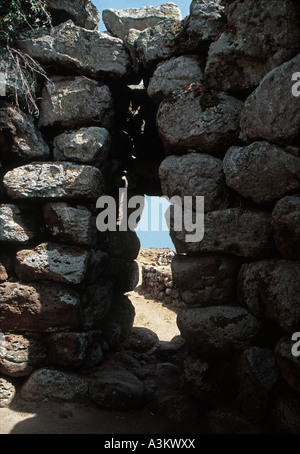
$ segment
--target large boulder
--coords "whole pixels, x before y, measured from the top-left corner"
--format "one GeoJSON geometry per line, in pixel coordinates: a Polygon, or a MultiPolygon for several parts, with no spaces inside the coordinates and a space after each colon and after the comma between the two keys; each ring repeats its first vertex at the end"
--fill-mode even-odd
{"type": "Polygon", "coordinates": [[[76,26],[71,20],[51,29],[40,28],[32,30],[23,34],[18,41],[18,46],[33,58],[45,65],[51,64],[63,67],[88,76],[110,79],[116,79],[124,77],[130,74],[132,68],[130,59],[123,44],[122,40],[112,37],[105,33],[87,30],[76,26]]]}
{"type": "Polygon", "coordinates": [[[95,243],[96,235],[96,223],[90,211],[85,206],[74,206],[64,203],[50,203],[45,204],[43,208],[43,213],[46,226],[52,237],[57,241],[68,244],[91,245],[95,243]]]}
{"type": "Polygon", "coordinates": [[[87,380],[75,374],[51,369],[39,369],[34,371],[22,387],[20,395],[26,401],[34,401],[41,402],[51,400],[62,402],[69,401],[76,402],[89,401],[88,394],[89,386],[87,380]]]}
{"type": "Polygon", "coordinates": [[[290,192],[300,189],[300,158],[284,151],[285,150],[267,142],[262,141],[253,143],[247,147],[231,147],[228,151],[224,159],[224,171],[227,185],[243,196],[250,199],[257,204],[261,204],[269,202],[274,202],[290,192]]]}
{"type": "Polygon", "coordinates": [[[10,406],[15,396],[16,392],[16,390],[14,384],[6,378],[2,377],[0,377],[0,408],[5,408],[10,406]]]}
{"type": "Polygon", "coordinates": [[[239,134],[239,129],[240,115],[243,105],[241,101],[224,93],[217,93],[203,92],[203,87],[195,85],[190,89],[182,90],[181,92],[166,99],[160,105],[157,114],[157,125],[159,134],[164,144],[165,148],[167,154],[172,154],[183,153],[190,149],[206,153],[211,153],[224,150],[233,143],[239,134]]]}
{"type": "Polygon", "coordinates": [[[268,318],[280,326],[285,331],[289,333],[300,330],[300,309],[299,305],[300,283],[300,262],[295,261],[275,260],[269,261],[265,260],[242,265],[238,279],[238,293],[240,303],[246,305],[250,312],[259,318],[268,318]]]}
{"type": "Polygon", "coordinates": [[[184,89],[182,88],[191,84],[195,83],[200,85],[204,80],[204,76],[200,66],[201,62],[200,56],[194,55],[184,55],[179,57],[175,57],[165,62],[159,64],[150,80],[147,90],[148,95],[157,105],[167,97],[174,91],[184,89]]]}
{"type": "Polygon", "coordinates": [[[89,164],[93,164],[97,167],[101,167],[106,161],[110,147],[111,140],[110,133],[105,128],[93,127],[86,127],[88,128],[83,128],[73,131],[67,131],[55,137],[53,142],[54,146],[54,159],[60,161],[72,161],[89,164]]]}
{"type": "MultiPolygon", "coordinates": [[[[160,166],[159,173],[161,183],[162,193],[169,198],[179,195],[182,199],[186,196],[201,196],[205,197],[205,211],[213,211],[218,209],[224,203],[226,195],[222,161],[209,155],[194,153],[190,153],[183,156],[170,156],[165,159],[160,166]]],[[[195,210],[195,199],[193,199],[193,206],[195,210]]]]}
{"type": "Polygon", "coordinates": [[[183,44],[190,50],[206,51],[209,44],[217,39],[219,35],[223,32],[225,23],[224,7],[220,5],[220,0],[192,0],[190,7],[190,14],[187,21],[186,30],[186,44],[183,44]]]}
{"type": "MultiPolygon", "coordinates": [[[[224,31],[216,42],[211,44],[205,72],[207,81],[210,86],[224,90],[246,90],[255,88],[267,73],[291,58],[299,51],[298,43],[300,39],[300,33],[298,21],[299,13],[299,4],[293,0],[264,0],[260,1],[250,0],[241,1],[237,0],[232,1],[226,0],[225,11],[228,21],[224,31]]],[[[273,90],[269,86],[270,96],[276,98],[273,90]]],[[[290,78],[292,73],[288,73],[285,77],[290,78]]],[[[278,113],[278,109],[274,111],[278,113]]]]}
{"type": "Polygon", "coordinates": [[[14,199],[26,199],[53,198],[76,199],[80,198],[85,199],[97,199],[103,192],[103,177],[101,172],[97,168],[90,166],[71,164],[73,163],[61,163],[50,162],[46,163],[35,163],[16,168],[11,171],[7,172],[3,179],[8,195],[14,199]]]}
{"type": "Polygon", "coordinates": [[[277,248],[285,259],[295,260],[300,260],[300,198],[299,194],[294,196],[287,196],[277,202],[272,214],[272,224],[274,231],[274,237],[277,248]]]}
{"type": "Polygon", "coordinates": [[[46,160],[49,158],[50,152],[49,148],[38,129],[35,126],[32,117],[24,113],[18,109],[7,103],[0,103],[0,157],[1,161],[9,161],[46,160]]]}
{"type": "Polygon", "coordinates": [[[98,10],[94,4],[89,0],[74,0],[71,2],[68,0],[46,0],[46,6],[52,17],[52,24],[60,23],[70,19],[77,25],[86,29],[94,30],[98,28],[98,24],[100,20],[100,14],[98,10]]]}
{"type": "Polygon", "coordinates": [[[26,335],[16,334],[8,334],[5,336],[6,344],[5,343],[6,351],[6,355],[2,359],[0,356],[0,373],[13,377],[21,377],[29,375],[33,370],[35,368],[40,366],[45,361],[47,352],[46,346],[43,340],[37,337],[37,338],[26,335]]]}
{"type": "Polygon", "coordinates": [[[42,219],[39,213],[36,209],[25,206],[18,206],[10,204],[0,204],[0,241],[11,243],[24,243],[36,237],[41,231],[42,223],[42,219]]]}
{"type": "MultiPolygon", "coordinates": [[[[245,210],[238,208],[233,208],[219,211],[214,211],[205,215],[204,222],[204,236],[202,240],[187,241],[186,236],[190,234],[185,228],[175,231],[176,225],[174,222],[174,214],[171,214],[170,221],[170,235],[178,253],[228,253],[247,258],[262,258],[270,255],[274,249],[273,233],[271,225],[272,218],[270,213],[262,211],[255,211],[245,210]]],[[[202,231],[202,225],[197,225],[198,230],[202,231]]],[[[199,219],[197,220],[196,224],[199,224],[199,219]]]]}
{"type": "Polygon", "coordinates": [[[142,31],[149,27],[153,27],[159,22],[166,19],[173,18],[181,21],[181,13],[179,7],[173,3],[169,2],[158,6],[146,6],[139,8],[132,8],[120,10],[112,9],[105,9],[102,14],[103,21],[108,31],[114,36],[123,39],[127,36],[130,29],[134,29],[142,31]]]}
{"type": "Polygon", "coordinates": [[[150,27],[141,32],[136,35],[136,39],[134,41],[134,46],[137,52],[138,57],[144,68],[153,69],[159,63],[172,57],[178,53],[178,40],[184,30],[184,22],[173,18],[158,22],[154,27],[150,27]]]}
{"type": "Polygon", "coordinates": [[[0,285],[0,317],[1,329],[5,332],[12,332],[16,331],[27,332],[49,332],[59,330],[71,329],[77,327],[79,323],[80,309],[80,303],[79,294],[73,289],[62,284],[34,284],[26,285],[14,282],[7,282],[0,285]]]}
{"type": "Polygon", "coordinates": [[[299,126],[300,120],[299,99],[292,94],[292,75],[299,71],[300,59],[300,53],[296,57],[276,68],[267,74],[258,87],[246,100],[241,116],[241,131],[243,139],[264,139],[280,145],[298,145],[300,136],[299,126]]]}
{"type": "Polygon", "coordinates": [[[260,322],[248,311],[244,308],[240,307],[220,307],[212,307],[205,308],[185,309],[178,314],[177,323],[182,336],[190,347],[198,352],[202,357],[219,356],[232,353],[235,351],[243,350],[251,344],[259,333],[260,327],[260,322]]]}
{"type": "Polygon", "coordinates": [[[59,125],[68,126],[83,125],[88,122],[96,121],[102,126],[110,128],[113,122],[113,101],[111,93],[107,85],[87,78],[82,76],[69,77],[53,76],[45,85],[42,92],[42,96],[39,122],[39,126],[55,126],[59,125]]]}
{"type": "Polygon", "coordinates": [[[85,250],[76,246],[65,246],[52,243],[42,243],[33,250],[22,250],[17,252],[16,257],[16,264],[15,269],[19,279],[23,281],[44,280],[54,281],[72,284],[78,284],[82,282],[85,276],[87,269],[89,253],[85,250]]]}
{"type": "Polygon", "coordinates": [[[189,306],[205,307],[206,306],[214,306],[234,301],[235,297],[235,293],[237,270],[237,263],[233,257],[222,255],[206,255],[202,257],[193,257],[181,255],[176,255],[172,262],[172,275],[174,286],[179,292],[181,299],[189,306]]]}

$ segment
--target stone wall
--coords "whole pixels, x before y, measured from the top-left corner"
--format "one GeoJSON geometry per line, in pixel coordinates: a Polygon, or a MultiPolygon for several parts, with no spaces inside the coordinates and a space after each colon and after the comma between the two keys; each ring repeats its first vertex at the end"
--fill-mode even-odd
{"type": "MultiPolygon", "coordinates": [[[[82,6],[76,11],[68,2],[49,1],[55,19],[53,28],[28,31],[17,40],[18,47],[43,65],[48,75],[41,92],[39,117],[34,119],[25,112],[23,87],[17,77],[11,55],[3,48],[1,68],[8,68],[7,96],[0,104],[1,181],[0,194],[1,255],[0,262],[0,329],[6,335],[8,354],[1,361],[1,394],[12,396],[8,377],[28,376],[35,368],[49,367],[32,374],[24,386],[27,391],[31,379],[31,390],[37,389],[43,375],[50,381],[65,380],[64,369],[79,370],[99,366],[111,349],[116,349],[129,334],[135,312],[125,293],[137,284],[135,260],[140,247],[135,233],[115,232],[101,234],[96,228],[96,199],[104,193],[116,198],[125,174],[130,194],[156,194],[205,197],[205,237],[200,243],[186,243],[186,231],[176,232],[171,218],[170,232],[177,253],[172,263],[173,284],[186,306],[178,315],[178,326],[186,343],[179,389],[204,409],[212,433],[300,432],[299,357],[292,355],[292,335],[300,330],[300,240],[299,231],[300,203],[299,98],[294,96],[292,76],[300,70],[300,9],[298,0],[210,0],[192,0],[189,17],[182,20],[178,8],[172,5],[134,10],[104,12],[103,17],[109,34],[94,29],[99,17],[87,0],[77,3],[82,6]],[[13,106],[14,90],[18,92],[21,110],[13,106]]],[[[79,375],[70,374],[68,379],[72,384],[70,398],[79,398],[87,390],[79,375]]]]}

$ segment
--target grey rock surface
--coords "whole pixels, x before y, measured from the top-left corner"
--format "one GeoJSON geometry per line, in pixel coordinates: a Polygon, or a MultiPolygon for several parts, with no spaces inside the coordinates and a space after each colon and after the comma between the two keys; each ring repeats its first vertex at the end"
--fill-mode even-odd
{"type": "Polygon", "coordinates": [[[159,22],[166,19],[173,18],[181,21],[181,13],[179,7],[174,3],[170,2],[157,6],[145,6],[138,8],[120,9],[120,10],[109,8],[111,9],[105,9],[102,14],[103,21],[108,31],[114,36],[123,39],[127,36],[130,29],[134,29],[142,31],[149,27],[153,27],[159,22]]]}
{"type": "Polygon", "coordinates": [[[6,378],[2,377],[0,377],[0,408],[4,408],[9,407],[15,397],[16,391],[15,387],[11,381],[6,378]]]}
{"type": "Polygon", "coordinates": [[[98,24],[100,20],[100,14],[98,10],[91,0],[74,0],[71,2],[67,0],[46,0],[46,5],[48,10],[52,16],[53,22],[59,21],[60,22],[64,22],[68,19],[72,19],[75,24],[81,27],[88,29],[93,30],[98,28],[98,24]]]}
{"type": "Polygon", "coordinates": [[[108,128],[112,127],[114,113],[113,110],[113,101],[111,93],[107,85],[87,78],[83,76],[68,77],[54,76],[45,85],[42,92],[42,96],[39,123],[39,127],[61,125],[65,126],[72,125],[73,129],[76,125],[80,126],[92,121],[98,121],[99,125],[108,128]]]}
{"type": "Polygon", "coordinates": [[[24,243],[36,237],[40,232],[42,221],[40,213],[34,209],[23,206],[19,206],[11,204],[0,204],[0,241],[18,243],[24,243]]]}
{"type": "Polygon", "coordinates": [[[244,197],[249,199],[258,204],[276,201],[285,195],[300,188],[300,158],[288,153],[283,149],[267,142],[263,141],[253,143],[247,147],[231,147],[225,156],[224,161],[224,171],[227,185],[236,191],[244,197]]]}
{"type": "Polygon", "coordinates": [[[299,129],[300,118],[299,107],[299,101],[297,97],[293,96],[292,90],[293,84],[292,79],[292,75],[299,71],[300,58],[299,54],[288,62],[274,69],[265,76],[258,87],[247,99],[241,115],[241,134],[244,139],[248,138],[252,140],[259,138],[281,145],[298,145],[300,136],[299,129]]]}
{"type": "Polygon", "coordinates": [[[122,41],[103,32],[87,30],[83,28],[76,26],[71,20],[49,30],[42,28],[32,30],[23,34],[18,41],[18,46],[33,58],[44,64],[52,64],[69,69],[83,75],[108,79],[118,79],[129,75],[131,71],[131,62],[122,41]]]}
{"type": "Polygon", "coordinates": [[[274,231],[274,237],[277,248],[285,259],[298,260],[300,259],[300,198],[299,194],[294,196],[287,196],[277,202],[272,214],[272,224],[274,231]]]}
{"type": "Polygon", "coordinates": [[[103,177],[99,169],[91,166],[79,165],[68,163],[61,163],[49,162],[40,164],[36,163],[30,164],[16,168],[6,173],[3,181],[8,193],[12,198],[17,199],[61,198],[68,199],[81,198],[85,199],[98,198],[103,192],[103,177]]]}

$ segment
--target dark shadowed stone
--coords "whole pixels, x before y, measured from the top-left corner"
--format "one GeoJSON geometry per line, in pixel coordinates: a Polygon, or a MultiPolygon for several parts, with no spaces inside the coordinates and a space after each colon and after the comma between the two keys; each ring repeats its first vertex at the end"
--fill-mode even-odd
{"type": "Polygon", "coordinates": [[[145,353],[153,348],[159,342],[158,336],[154,332],[147,328],[141,327],[133,327],[129,335],[125,341],[122,345],[126,350],[132,350],[138,352],[145,353]]]}
{"type": "Polygon", "coordinates": [[[88,394],[88,388],[89,388],[87,380],[78,375],[50,369],[39,369],[32,373],[32,374],[21,388],[21,396],[23,400],[30,401],[42,402],[45,401],[55,401],[66,402],[64,401],[78,402],[89,401],[88,394]]]}
{"type": "MultiPolygon", "coordinates": [[[[183,199],[184,196],[201,196],[205,197],[205,212],[216,210],[224,203],[226,195],[222,161],[212,156],[198,153],[190,153],[183,156],[168,156],[161,164],[159,170],[160,182],[161,180],[162,193],[169,198],[178,195],[183,199]]],[[[195,199],[193,199],[193,208],[196,209],[195,199]]]]}
{"type": "Polygon", "coordinates": [[[61,284],[35,284],[27,285],[11,282],[7,282],[0,285],[0,322],[2,331],[48,332],[75,328],[79,324],[80,308],[80,302],[78,293],[71,288],[61,284]]]}
{"type": "Polygon", "coordinates": [[[52,237],[57,241],[68,244],[91,245],[95,243],[96,237],[96,222],[89,210],[83,206],[72,206],[65,203],[52,203],[50,202],[43,206],[43,212],[46,225],[52,237]]]}
{"type": "Polygon", "coordinates": [[[50,152],[49,148],[38,129],[35,126],[32,117],[24,113],[11,105],[7,103],[0,103],[0,157],[1,161],[10,161],[14,160],[18,161],[39,160],[45,160],[49,158],[50,152]]]}
{"type": "Polygon", "coordinates": [[[94,4],[89,0],[74,0],[71,2],[68,0],[46,0],[47,11],[48,10],[52,16],[52,20],[54,23],[59,22],[64,22],[69,19],[72,19],[75,24],[79,26],[84,28],[93,30],[98,28],[98,24],[100,20],[100,14],[98,10],[94,4]]]}
{"type": "Polygon", "coordinates": [[[287,391],[279,396],[272,411],[272,422],[279,434],[300,434],[300,400],[298,396],[293,392],[287,391]]]}
{"type": "Polygon", "coordinates": [[[5,357],[0,357],[0,372],[11,377],[21,377],[29,375],[33,370],[35,368],[40,366],[45,361],[47,352],[45,342],[38,337],[34,337],[26,335],[12,334],[8,334],[5,336],[6,344],[5,342],[6,352],[5,357]]]}
{"type": "Polygon", "coordinates": [[[273,233],[271,225],[272,218],[270,213],[261,211],[255,211],[245,210],[238,208],[233,208],[220,211],[214,211],[205,215],[204,224],[204,237],[202,241],[192,241],[186,242],[186,236],[190,234],[184,229],[181,231],[174,231],[174,217],[171,213],[171,224],[170,235],[178,253],[194,253],[198,252],[213,253],[229,253],[247,258],[262,258],[271,254],[274,248],[273,233]]]}
{"type": "Polygon", "coordinates": [[[180,312],[178,316],[177,323],[182,336],[190,347],[195,350],[203,357],[216,356],[231,353],[237,350],[243,350],[253,342],[260,329],[260,322],[244,308],[240,307],[228,307],[216,307],[189,309],[185,309],[180,312]]]}
{"type": "Polygon", "coordinates": [[[234,410],[224,409],[216,409],[208,412],[206,416],[207,417],[211,433],[220,435],[227,434],[239,434],[243,435],[248,434],[260,434],[259,428],[253,425],[245,416],[234,410]]]}
{"type": "Polygon", "coordinates": [[[242,265],[238,279],[238,289],[239,301],[246,306],[257,318],[268,318],[280,325],[283,330],[287,332],[300,331],[300,309],[299,305],[300,283],[300,262],[295,261],[275,260],[269,261],[265,260],[242,265]]]}
{"type": "Polygon", "coordinates": [[[206,306],[214,306],[234,301],[235,297],[235,293],[237,270],[237,264],[235,259],[231,257],[220,255],[209,255],[201,257],[192,257],[181,255],[176,255],[172,262],[172,272],[173,282],[180,295],[181,299],[189,306],[205,307],[206,306]]]}
{"type": "Polygon", "coordinates": [[[144,387],[142,382],[133,374],[123,369],[115,370],[114,369],[110,370],[104,370],[97,373],[97,378],[93,378],[90,383],[90,389],[89,394],[94,403],[103,408],[118,410],[128,410],[141,407],[144,395],[144,387]]]}
{"type": "Polygon", "coordinates": [[[67,332],[69,333],[55,333],[51,334],[47,337],[48,351],[48,356],[51,363],[63,368],[73,367],[77,367],[81,365],[86,357],[89,337],[89,333],[67,332]]]}
{"type": "Polygon", "coordinates": [[[272,391],[279,379],[279,371],[273,352],[264,348],[256,347],[251,347],[243,353],[238,369],[238,372],[240,380],[240,384],[238,398],[238,402],[242,412],[252,420],[257,421],[261,420],[265,414],[271,402],[272,395],[272,391]]]}
{"type": "Polygon", "coordinates": [[[300,198],[299,194],[294,196],[289,196],[285,197],[278,202],[275,207],[272,214],[272,224],[274,231],[274,236],[276,245],[282,256],[287,259],[300,259],[300,198]]]}
{"type": "Polygon", "coordinates": [[[47,163],[34,163],[19,167],[7,172],[3,179],[8,195],[15,199],[61,198],[66,199],[75,199],[79,198],[88,199],[97,199],[103,192],[103,187],[104,183],[102,174],[100,170],[94,167],[85,165],[79,165],[71,163],[61,163],[49,162],[47,163]]]}
{"type": "Polygon", "coordinates": [[[224,170],[227,185],[243,196],[250,199],[258,204],[276,201],[285,195],[300,188],[300,158],[284,151],[285,150],[267,142],[262,141],[253,143],[247,147],[231,147],[228,151],[224,159],[224,170]]]}
{"type": "Polygon", "coordinates": [[[52,126],[61,125],[65,126],[72,125],[73,129],[75,125],[83,125],[88,122],[94,121],[98,121],[100,126],[111,128],[113,121],[113,101],[111,93],[108,87],[102,83],[82,76],[69,77],[53,76],[45,85],[42,92],[42,96],[40,112],[39,126],[52,126]]]}

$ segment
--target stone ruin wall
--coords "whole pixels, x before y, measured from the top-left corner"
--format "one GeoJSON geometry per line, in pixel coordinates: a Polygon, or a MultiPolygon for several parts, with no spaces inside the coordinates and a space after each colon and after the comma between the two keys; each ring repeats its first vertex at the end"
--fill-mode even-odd
{"type": "MultiPolygon", "coordinates": [[[[26,113],[26,93],[16,73],[13,57],[1,48],[0,70],[7,73],[7,91],[0,104],[1,179],[0,184],[0,331],[5,334],[7,353],[0,361],[2,405],[8,404],[12,397],[14,379],[23,398],[34,400],[43,395],[42,384],[68,383],[69,395],[58,390],[56,398],[80,400],[89,393],[94,402],[101,402],[101,379],[96,377],[91,387],[80,373],[104,365],[106,359],[130,334],[135,311],[126,293],[136,286],[139,242],[134,232],[100,232],[96,228],[96,201],[103,193],[117,197],[125,174],[131,194],[199,195],[205,197],[205,238],[199,243],[185,243],[185,232],[170,231],[177,253],[172,262],[173,283],[186,307],[178,314],[178,326],[185,342],[179,391],[189,396],[205,416],[213,433],[272,431],[294,433],[300,432],[300,361],[292,352],[292,335],[300,330],[300,210],[299,99],[292,93],[292,75],[300,71],[300,49],[299,4],[296,0],[192,1],[189,16],[183,20],[174,4],[154,11],[144,10],[142,20],[134,16],[106,11],[103,15],[109,34],[96,31],[99,15],[87,0],[79,2],[77,11],[72,2],[48,1],[53,17],[53,28],[32,30],[21,36],[17,43],[18,47],[43,65],[48,78],[41,86],[38,118],[26,113]],[[13,104],[14,90],[19,94],[20,110],[13,104]]],[[[136,405],[142,405],[146,384],[134,375],[132,382],[139,391],[136,405]]]]}

